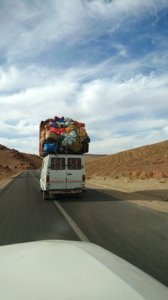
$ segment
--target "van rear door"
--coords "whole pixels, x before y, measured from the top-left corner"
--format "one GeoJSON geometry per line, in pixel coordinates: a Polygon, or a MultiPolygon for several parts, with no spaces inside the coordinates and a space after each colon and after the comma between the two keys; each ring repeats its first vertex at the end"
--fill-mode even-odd
{"type": "Polygon", "coordinates": [[[75,157],[71,155],[72,156],[67,157],[67,189],[75,189],[82,188],[82,181],[83,169],[81,157],[75,157]]]}
{"type": "Polygon", "coordinates": [[[66,164],[65,157],[61,157],[53,156],[55,157],[51,157],[50,164],[50,190],[62,190],[66,189],[66,164]]]}

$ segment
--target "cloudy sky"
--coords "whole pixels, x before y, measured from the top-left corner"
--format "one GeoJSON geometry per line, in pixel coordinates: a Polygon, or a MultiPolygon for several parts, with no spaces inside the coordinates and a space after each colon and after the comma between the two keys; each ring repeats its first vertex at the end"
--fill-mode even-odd
{"type": "Polygon", "coordinates": [[[150,144],[168,139],[168,0],[162,0],[5,0],[0,0],[0,140],[0,144],[25,152],[38,154],[38,132],[39,122],[49,117],[62,116],[70,117],[86,123],[86,128],[91,138],[90,153],[105,153],[110,154],[143,145],[150,144]]]}

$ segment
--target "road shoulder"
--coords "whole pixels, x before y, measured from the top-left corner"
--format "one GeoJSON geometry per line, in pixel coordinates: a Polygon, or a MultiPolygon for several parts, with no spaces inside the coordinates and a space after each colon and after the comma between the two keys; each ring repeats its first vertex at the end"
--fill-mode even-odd
{"type": "Polygon", "coordinates": [[[1,190],[9,183],[16,177],[24,171],[21,171],[21,172],[14,174],[9,177],[4,178],[0,180],[0,190],[1,190]]]}
{"type": "Polygon", "coordinates": [[[115,197],[124,201],[126,201],[142,206],[159,211],[168,213],[168,181],[161,182],[154,180],[149,180],[141,181],[143,180],[132,181],[126,178],[122,179],[114,179],[95,178],[87,180],[87,188],[95,188],[100,190],[109,191],[115,197]]]}

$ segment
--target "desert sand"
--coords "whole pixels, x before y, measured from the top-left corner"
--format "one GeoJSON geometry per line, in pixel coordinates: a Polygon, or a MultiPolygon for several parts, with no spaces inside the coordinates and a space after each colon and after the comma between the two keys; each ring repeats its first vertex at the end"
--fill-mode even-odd
{"type": "Polygon", "coordinates": [[[140,179],[136,179],[132,180],[128,178],[124,178],[114,179],[106,177],[94,177],[87,180],[87,186],[91,188],[95,188],[107,193],[109,189],[111,194],[115,197],[119,199],[133,203],[137,205],[143,206],[163,212],[168,212],[168,179],[146,179],[142,180],[140,179]]]}

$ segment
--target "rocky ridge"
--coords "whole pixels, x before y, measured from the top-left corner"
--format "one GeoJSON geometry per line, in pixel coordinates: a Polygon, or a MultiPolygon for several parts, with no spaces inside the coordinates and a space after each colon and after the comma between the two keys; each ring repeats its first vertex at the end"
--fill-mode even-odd
{"type": "Polygon", "coordinates": [[[24,170],[31,169],[37,169],[41,167],[41,159],[36,155],[22,153],[14,149],[10,149],[5,146],[1,145],[0,146],[0,180],[1,180],[19,172],[24,170]]]}
{"type": "Polygon", "coordinates": [[[168,141],[164,141],[162,142],[129,150],[123,151],[119,153],[98,158],[94,159],[89,158],[88,160],[86,157],[86,170],[87,178],[94,177],[106,177],[118,179],[117,178],[127,177],[131,179],[145,179],[154,178],[159,179],[164,178],[168,178],[168,141]]]}

